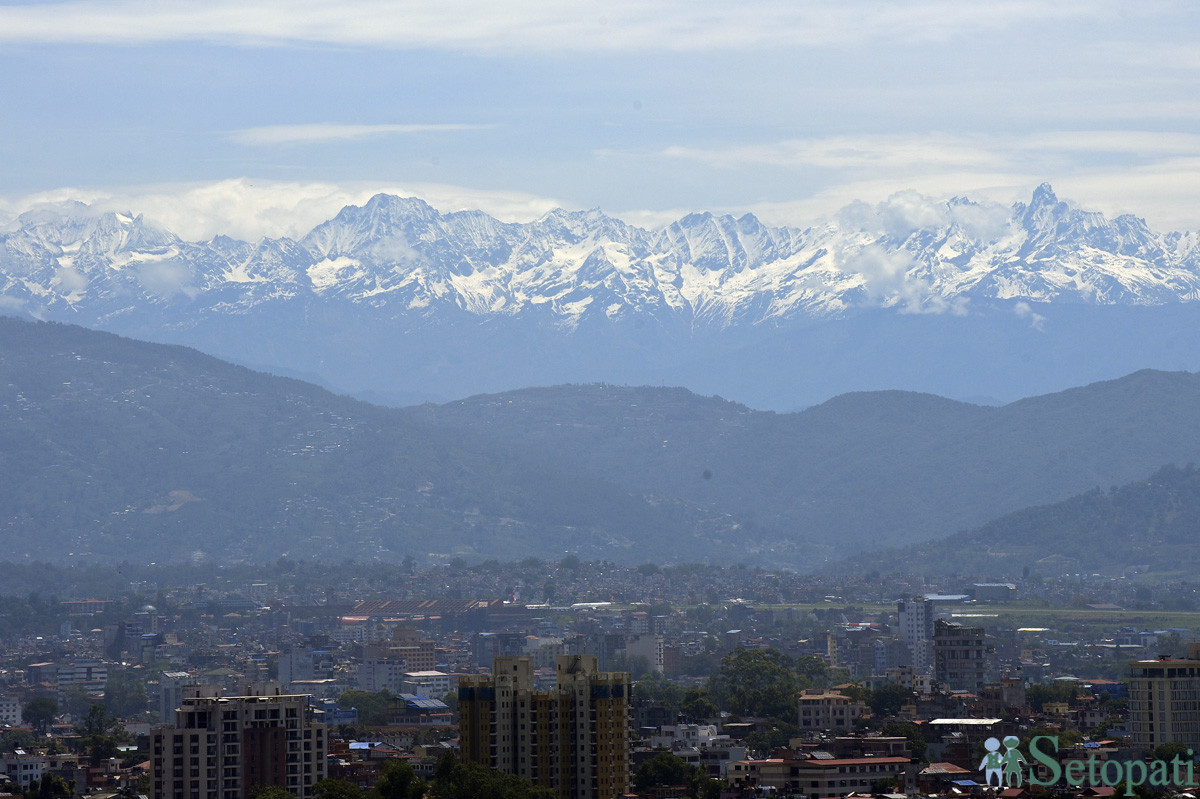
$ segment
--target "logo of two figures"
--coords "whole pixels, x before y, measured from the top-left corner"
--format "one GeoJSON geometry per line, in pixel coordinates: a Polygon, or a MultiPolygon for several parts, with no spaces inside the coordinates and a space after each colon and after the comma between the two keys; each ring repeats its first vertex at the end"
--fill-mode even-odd
{"type": "Polygon", "coordinates": [[[1001,741],[994,737],[989,738],[983,743],[987,752],[978,767],[985,772],[987,786],[992,786],[994,777],[996,787],[1020,787],[1023,782],[1021,766],[1027,762],[1018,749],[1019,739],[1015,736],[1008,736],[1003,739],[1005,751],[1000,753],[1001,741]]]}

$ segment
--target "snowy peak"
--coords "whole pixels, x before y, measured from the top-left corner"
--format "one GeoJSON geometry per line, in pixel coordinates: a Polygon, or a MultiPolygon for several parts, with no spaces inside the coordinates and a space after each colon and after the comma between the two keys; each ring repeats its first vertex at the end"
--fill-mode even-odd
{"type": "Polygon", "coordinates": [[[87,317],[135,314],[147,302],[198,318],[260,312],[279,302],[342,303],[383,310],[392,318],[433,316],[451,310],[481,317],[533,317],[570,329],[586,318],[659,318],[712,327],[770,323],[843,314],[857,308],[884,307],[907,313],[966,313],[972,301],[1011,300],[1140,305],[1195,301],[1200,297],[1200,233],[1158,234],[1133,215],[1113,218],[1072,206],[1043,183],[1026,202],[1009,208],[960,198],[936,201],[905,191],[875,206],[854,202],[824,226],[805,229],[766,226],[757,217],[693,213],[652,232],[600,212],[555,210],[528,224],[504,223],[481,211],[439,212],[421,199],[378,194],[361,206],[348,206],[297,241],[284,238],[248,243],[223,236],[191,244],[131,213],[99,213],[79,203],[29,211],[0,236],[0,300],[36,314],[65,305],[87,317]]]}
{"type": "Polygon", "coordinates": [[[302,240],[302,244],[315,254],[327,257],[350,255],[363,248],[383,244],[383,251],[389,243],[408,242],[419,238],[422,232],[438,219],[438,212],[426,203],[416,198],[403,198],[382,194],[374,195],[363,207],[347,206],[333,219],[319,225],[302,240]]]}
{"type": "Polygon", "coordinates": [[[149,225],[142,216],[129,213],[106,212],[97,214],[79,203],[72,203],[65,208],[43,209],[23,214],[18,218],[18,234],[47,248],[63,250],[80,250],[97,254],[144,249],[151,250],[169,247],[180,243],[177,237],[167,231],[149,225]]]}

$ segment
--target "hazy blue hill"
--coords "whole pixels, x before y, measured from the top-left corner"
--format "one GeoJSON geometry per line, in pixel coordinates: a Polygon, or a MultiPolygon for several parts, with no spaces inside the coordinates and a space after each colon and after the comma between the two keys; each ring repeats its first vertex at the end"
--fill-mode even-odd
{"type": "Polygon", "coordinates": [[[1004,516],[974,530],[906,548],[866,554],[835,565],[835,570],[886,570],[942,576],[961,575],[976,579],[1011,579],[1033,574],[1052,576],[1067,573],[1194,575],[1200,564],[1195,538],[1200,525],[1200,471],[1190,465],[1162,467],[1149,478],[1106,490],[1095,489],[1054,504],[1028,508],[1004,516]]]}
{"type": "Polygon", "coordinates": [[[401,410],[371,406],[298,381],[252,372],[180,347],[153,345],[68,326],[0,320],[0,539],[14,558],[265,560],[281,555],[370,559],[443,553],[508,559],[566,553],[625,562],[740,561],[809,569],[855,553],[938,539],[1026,507],[1053,503],[1093,488],[1128,483],[1167,463],[1200,462],[1200,376],[1144,370],[1126,377],[994,408],[907,391],[844,394],[800,413],[775,414],[676,388],[577,385],[523,390],[401,410]]]}
{"type": "Polygon", "coordinates": [[[482,396],[440,406],[423,406],[411,412],[424,421],[475,433],[627,485],[668,493],[755,521],[761,527],[808,544],[809,563],[839,553],[926,540],[976,526],[1016,509],[1060,500],[1090,488],[1134,481],[1164,463],[1200,461],[1200,427],[1193,421],[1200,404],[1200,375],[1144,371],[1123,378],[996,407],[977,406],[911,392],[863,392],[844,395],[796,414],[759,413],[719,399],[697,397],[675,389],[572,386],[482,396]]]}
{"type": "Polygon", "coordinates": [[[631,561],[666,558],[680,543],[715,542],[714,554],[728,547],[733,521],[663,496],[646,497],[615,484],[584,477],[478,443],[473,435],[453,430],[433,430],[394,411],[334,395],[313,386],[236,367],[185,348],[147,344],[70,326],[0,319],[0,538],[11,559],[177,560],[190,557],[227,561],[275,559],[279,556],[398,559],[406,554],[453,553],[492,557],[534,554],[551,557],[569,548],[583,555],[631,561]]]}

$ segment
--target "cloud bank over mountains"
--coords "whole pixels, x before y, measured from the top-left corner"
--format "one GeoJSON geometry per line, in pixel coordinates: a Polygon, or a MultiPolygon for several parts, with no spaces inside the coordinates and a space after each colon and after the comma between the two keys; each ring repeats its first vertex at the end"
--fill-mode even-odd
{"type": "Polygon", "coordinates": [[[204,241],[220,234],[253,242],[261,238],[300,237],[347,205],[363,205],[375,194],[422,197],[443,212],[478,208],[504,222],[528,222],[564,205],[563,201],[516,192],[486,190],[436,184],[382,185],[376,182],[302,182],[240,179],[211,182],[133,187],[116,190],[68,188],[0,199],[0,225],[13,225],[20,214],[34,208],[58,208],[79,201],[88,205],[87,213],[134,212],[190,241],[204,241]]]}

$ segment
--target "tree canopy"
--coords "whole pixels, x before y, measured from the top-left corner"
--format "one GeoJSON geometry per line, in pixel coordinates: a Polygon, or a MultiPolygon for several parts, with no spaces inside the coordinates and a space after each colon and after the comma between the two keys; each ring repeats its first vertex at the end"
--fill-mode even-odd
{"type": "Polygon", "coordinates": [[[750,650],[739,648],[722,660],[719,672],[710,680],[710,688],[714,699],[721,708],[738,715],[760,716],[792,720],[796,715],[797,676],[793,659],[772,648],[750,650]]]}
{"type": "Polygon", "coordinates": [[[683,786],[687,789],[686,796],[692,799],[715,799],[719,798],[722,782],[710,779],[702,769],[669,752],[660,752],[643,762],[639,767],[634,778],[634,787],[639,792],[648,792],[656,788],[669,788],[683,786]]]}
{"type": "Polygon", "coordinates": [[[44,733],[57,717],[59,709],[56,701],[49,697],[34,697],[22,706],[22,716],[25,721],[30,724],[39,732],[44,733]]]}
{"type": "Polygon", "coordinates": [[[493,770],[481,765],[462,763],[451,753],[447,753],[439,763],[435,772],[432,793],[438,799],[557,799],[558,795],[548,788],[540,787],[519,776],[493,770]]]}
{"type": "Polygon", "coordinates": [[[871,691],[868,700],[873,714],[877,717],[884,717],[895,716],[907,702],[911,701],[913,697],[913,691],[901,685],[894,683],[889,683],[881,686],[871,691]]]}
{"type": "Polygon", "coordinates": [[[353,708],[357,710],[359,723],[366,726],[379,726],[387,723],[395,697],[388,691],[371,692],[355,689],[344,691],[338,699],[338,707],[344,709],[353,708]]]}

